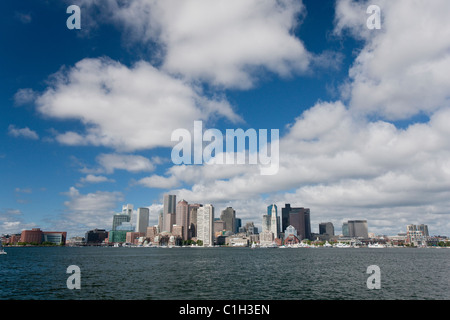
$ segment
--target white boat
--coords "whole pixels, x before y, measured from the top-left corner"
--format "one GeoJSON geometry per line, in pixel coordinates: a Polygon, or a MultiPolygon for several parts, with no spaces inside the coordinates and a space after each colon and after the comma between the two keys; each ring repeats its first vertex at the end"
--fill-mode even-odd
{"type": "Polygon", "coordinates": [[[350,248],[352,247],[348,244],[344,243],[339,243],[334,246],[337,248],[350,248]]]}
{"type": "Polygon", "coordinates": [[[369,248],[386,248],[386,245],[381,244],[377,243],[373,244],[369,244],[368,247],[369,248]]]}
{"type": "Polygon", "coordinates": [[[0,254],[7,254],[6,250],[5,252],[2,245],[1,244],[0,242],[0,254]]]}
{"type": "Polygon", "coordinates": [[[332,247],[332,246],[327,240],[323,246],[324,247],[332,247]]]}

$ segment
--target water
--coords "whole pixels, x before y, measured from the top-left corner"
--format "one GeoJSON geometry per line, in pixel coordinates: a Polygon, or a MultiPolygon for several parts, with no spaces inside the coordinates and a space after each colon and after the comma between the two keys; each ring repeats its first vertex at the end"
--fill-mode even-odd
{"type": "Polygon", "coordinates": [[[377,249],[361,248],[357,249],[321,248],[257,249],[241,248],[153,248],[70,247],[14,247],[5,249],[9,254],[0,256],[0,299],[28,300],[32,299],[45,300],[237,300],[450,300],[450,249],[431,249],[393,248],[377,249]],[[366,283],[369,276],[366,272],[369,265],[379,265],[381,272],[381,290],[368,290],[366,283]],[[81,290],[68,290],[66,283],[69,276],[66,268],[71,265],[78,265],[81,270],[81,290]]]}

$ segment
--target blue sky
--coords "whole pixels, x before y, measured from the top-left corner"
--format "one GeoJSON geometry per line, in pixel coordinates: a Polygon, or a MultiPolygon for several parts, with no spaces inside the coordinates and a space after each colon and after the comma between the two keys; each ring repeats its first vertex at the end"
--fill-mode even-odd
{"type": "Polygon", "coordinates": [[[369,30],[366,25],[368,1],[256,1],[156,1],[136,0],[126,4],[120,1],[8,1],[2,3],[0,39],[3,47],[0,53],[0,129],[0,233],[15,233],[32,227],[68,231],[70,236],[79,235],[92,228],[111,228],[111,215],[127,203],[151,209],[151,219],[154,223],[165,193],[173,193],[189,202],[213,203],[217,215],[227,206],[232,206],[244,222],[252,221],[259,225],[268,205],[275,202],[280,209],[285,203],[311,208],[312,232],[318,232],[318,222],[332,221],[339,232],[343,220],[368,219],[369,232],[392,235],[405,231],[407,224],[427,223],[432,234],[449,234],[450,148],[446,120],[450,115],[448,69],[450,52],[449,21],[443,14],[449,5],[444,1],[420,1],[413,7],[406,1],[379,1],[382,15],[382,30],[369,30]],[[170,133],[177,128],[192,129],[193,121],[202,119],[207,127],[221,130],[241,128],[280,130],[280,170],[275,176],[261,176],[253,166],[177,166],[172,163],[170,133]],[[81,7],[81,30],[68,30],[66,9],[71,3],[81,7]],[[436,41],[431,34],[442,34],[436,41]]]}

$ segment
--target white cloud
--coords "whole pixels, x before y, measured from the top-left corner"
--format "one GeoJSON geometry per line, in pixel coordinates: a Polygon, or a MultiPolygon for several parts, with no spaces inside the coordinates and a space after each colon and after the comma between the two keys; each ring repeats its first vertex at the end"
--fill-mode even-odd
{"type": "Polygon", "coordinates": [[[363,25],[368,16],[365,11],[371,2],[367,1],[357,2],[349,0],[341,0],[337,2],[336,19],[336,33],[341,34],[345,30],[350,30],[352,35],[365,40],[365,44],[349,72],[351,81],[349,85],[349,94],[350,106],[354,112],[377,115],[391,120],[406,119],[421,113],[430,114],[439,109],[450,105],[450,78],[447,73],[450,68],[450,21],[447,14],[450,9],[450,3],[445,0],[411,2],[407,0],[391,1],[382,0],[377,3],[381,7],[382,21],[382,30],[369,30],[363,25]]]}
{"type": "Polygon", "coordinates": [[[157,43],[162,49],[159,57],[162,62],[162,69],[174,74],[180,74],[188,79],[205,81],[214,85],[236,88],[248,88],[253,86],[260,76],[261,71],[269,71],[281,76],[288,76],[294,73],[303,72],[308,69],[311,57],[300,40],[292,32],[298,27],[300,18],[305,12],[302,2],[291,0],[269,0],[265,1],[251,0],[220,0],[216,1],[202,0],[179,1],[175,0],[158,1],[150,0],[138,0],[129,2],[113,1],[99,4],[90,0],[86,0],[83,4],[87,9],[97,5],[104,14],[102,21],[111,21],[124,28],[127,40],[136,41],[140,43],[157,43]]]}
{"type": "Polygon", "coordinates": [[[145,62],[140,62],[130,68],[108,59],[84,59],[68,70],[62,70],[54,75],[52,85],[36,99],[39,112],[45,116],[60,119],[76,119],[84,124],[86,132],[69,131],[55,136],[59,142],[71,145],[88,145],[112,147],[121,152],[171,146],[171,132],[178,128],[190,128],[195,120],[211,120],[221,116],[233,122],[240,121],[240,117],[236,115],[227,101],[219,97],[205,98],[200,90],[162,72],[145,62]]]}
{"type": "Polygon", "coordinates": [[[34,101],[37,95],[37,94],[33,89],[27,88],[23,88],[25,89],[20,89],[15,93],[14,98],[15,105],[20,106],[25,104],[30,103],[34,101]]]}
{"type": "Polygon", "coordinates": [[[110,174],[117,170],[124,170],[135,173],[144,171],[145,172],[152,171],[155,169],[155,165],[148,159],[142,156],[137,155],[117,154],[100,154],[97,158],[98,162],[105,171],[106,173],[110,174]]]}
{"type": "Polygon", "coordinates": [[[81,183],[96,183],[109,182],[113,182],[114,180],[109,179],[106,177],[97,175],[89,174],[85,177],[82,177],[80,180],[81,183]]]}
{"type": "Polygon", "coordinates": [[[176,187],[179,185],[179,181],[173,176],[167,177],[165,177],[157,175],[154,175],[147,177],[141,179],[136,183],[150,188],[155,188],[168,189],[176,187]]]}
{"type": "Polygon", "coordinates": [[[13,125],[10,125],[8,128],[8,134],[14,137],[20,137],[28,139],[37,140],[39,139],[39,137],[37,133],[27,127],[23,128],[17,128],[13,125]]]}
{"type": "Polygon", "coordinates": [[[23,218],[23,214],[20,210],[16,209],[6,209],[4,210],[0,210],[0,234],[12,234],[19,233],[25,229],[30,229],[37,226],[33,223],[29,223],[25,222],[23,218]]]}
{"type": "Polygon", "coordinates": [[[64,217],[66,221],[64,224],[66,227],[75,228],[79,231],[84,232],[92,228],[111,228],[112,222],[112,217],[119,203],[124,200],[123,194],[120,192],[115,192],[97,191],[94,193],[82,194],[75,187],[71,187],[68,192],[63,193],[70,199],[63,204],[67,207],[67,211],[64,217]]]}

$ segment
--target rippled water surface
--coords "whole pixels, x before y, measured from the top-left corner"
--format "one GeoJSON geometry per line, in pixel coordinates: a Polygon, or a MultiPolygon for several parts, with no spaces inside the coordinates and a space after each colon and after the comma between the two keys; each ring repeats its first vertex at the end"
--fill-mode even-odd
{"type": "Polygon", "coordinates": [[[450,249],[422,249],[400,248],[373,249],[365,248],[354,249],[324,248],[255,249],[245,248],[154,248],[59,247],[26,247],[22,248],[6,248],[8,255],[0,255],[0,299],[36,299],[143,300],[149,299],[178,300],[250,300],[255,299],[296,300],[308,300],[401,299],[405,300],[418,299],[450,299],[450,249]],[[379,265],[381,272],[381,290],[368,290],[366,283],[369,276],[366,272],[369,265],[379,265]],[[66,272],[69,265],[78,265],[81,271],[81,290],[68,290],[66,283],[69,276],[66,272]]]}

